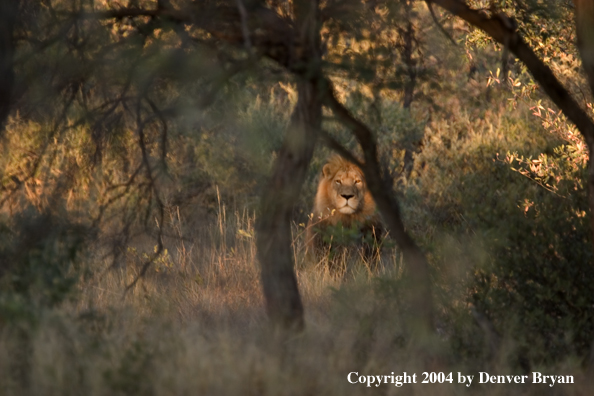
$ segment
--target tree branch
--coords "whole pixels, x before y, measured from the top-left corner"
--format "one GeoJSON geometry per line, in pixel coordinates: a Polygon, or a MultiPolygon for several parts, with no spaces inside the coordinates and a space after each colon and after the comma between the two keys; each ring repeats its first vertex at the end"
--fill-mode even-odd
{"type": "Polygon", "coordinates": [[[445,35],[454,46],[458,46],[457,44],[451,35],[445,30],[444,26],[440,23],[435,14],[430,0],[426,0],[426,3],[429,10],[431,16],[434,22],[440,31],[445,35]]]}
{"type": "Polygon", "coordinates": [[[472,25],[483,30],[498,42],[504,45],[509,44],[509,50],[513,53],[523,62],[544,91],[551,99],[576,126],[583,136],[591,152],[594,152],[594,124],[590,118],[581,108],[555,76],[551,69],[543,63],[527,44],[523,40],[515,29],[511,19],[502,13],[489,17],[477,10],[471,9],[465,2],[458,0],[429,0],[468,22],[472,25]]]}
{"type": "Polygon", "coordinates": [[[309,62],[309,54],[305,51],[301,36],[296,31],[292,21],[283,18],[273,11],[257,4],[253,4],[248,8],[242,2],[243,8],[229,2],[212,6],[200,4],[180,9],[169,8],[165,9],[156,9],[126,8],[74,15],[72,16],[88,19],[118,19],[142,17],[149,17],[182,24],[190,24],[209,33],[213,37],[234,45],[246,47],[247,43],[261,54],[265,55],[292,71],[303,72],[309,62]]]}
{"type": "Polygon", "coordinates": [[[329,107],[343,124],[351,129],[363,150],[365,162],[361,166],[371,193],[391,233],[402,252],[411,289],[409,302],[411,315],[410,322],[414,333],[421,336],[433,332],[433,302],[431,290],[431,282],[428,263],[424,255],[404,227],[398,203],[391,189],[385,187],[391,184],[384,181],[377,155],[377,147],[375,139],[370,129],[351,114],[349,110],[340,103],[334,93],[330,81],[325,80],[326,89],[324,99],[324,104],[329,107]]]}

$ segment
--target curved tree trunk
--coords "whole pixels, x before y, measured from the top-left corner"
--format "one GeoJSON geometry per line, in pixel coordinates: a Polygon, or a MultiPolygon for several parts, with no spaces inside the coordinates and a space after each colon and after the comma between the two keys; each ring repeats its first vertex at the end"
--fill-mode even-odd
{"type": "Polygon", "coordinates": [[[319,46],[318,0],[302,0],[294,2],[294,9],[301,36],[297,41],[303,44],[303,49],[309,52],[308,69],[313,71],[309,77],[297,82],[298,100],[287,131],[284,142],[274,166],[271,179],[263,194],[257,229],[257,243],[258,255],[261,266],[261,277],[267,311],[269,317],[274,327],[281,330],[300,330],[304,327],[303,310],[294,270],[291,225],[291,216],[300,194],[313,153],[317,137],[321,124],[321,101],[316,81],[318,73],[320,55],[319,46]]]}
{"type": "Polygon", "coordinates": [[[257,241],[258,255],[261,265],[261,278],[268,315],[274,325],[283,329],[298,330],[303,329],[303,309],[294,272],[291,225],[291,215],[300,193],[313,152],[321,118],[321,107],[315,84],[308,82],[299,82],[298,87],[299,98],[286,134],[283,146],[275,163],[272,177],[263,194],[257,229],[257,241]]]}

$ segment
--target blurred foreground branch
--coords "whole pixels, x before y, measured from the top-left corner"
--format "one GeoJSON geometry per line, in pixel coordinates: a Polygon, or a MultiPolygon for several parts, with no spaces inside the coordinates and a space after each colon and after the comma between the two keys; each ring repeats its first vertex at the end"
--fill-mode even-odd
{"type": "Polygon", "coordinates": [[[262,196],[261,207],[257,229],[257,241],[258,255],[261,266],[261,277],[268,315],[275,327],[284,330],[300,330],[304,327],[303,308],[294,271],[291,226],[292,211],[298,200],[314,150],[322,118],[322,104],[317,79],[320,57],[320,38],[318,18],[319,5],[317,0],[301,0],[293,3],[297,21],[301,28],[301,36],[306,45],[309,58],[309,67],[314,70],[313,76],[308,79],[304,78],[297,83],[298,100],[290,121],[281,150],[274,165],[272,177],[262,196]]]}

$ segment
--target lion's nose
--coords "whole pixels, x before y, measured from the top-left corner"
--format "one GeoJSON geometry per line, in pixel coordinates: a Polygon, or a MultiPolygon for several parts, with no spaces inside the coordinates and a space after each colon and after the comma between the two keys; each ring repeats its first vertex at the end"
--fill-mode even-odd
{"type": "Polygon", "coordinates": [[[355,196],[353,195],[348,195],[342,194],[344,195],[340,195],[347,200],[355,196]]]}

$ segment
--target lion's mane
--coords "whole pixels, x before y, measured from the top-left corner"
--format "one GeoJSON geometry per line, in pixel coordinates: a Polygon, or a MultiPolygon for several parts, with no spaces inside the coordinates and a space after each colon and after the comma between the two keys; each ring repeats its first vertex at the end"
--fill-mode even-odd
{"type": "Polygon", "coordinates": [[[376,209],[376,205],[367,187],[362,170],[356,165],[340,156],[336,155],[331,157],[323,169],[319,182],[313,208],[313,216],[309,223],[306,235],[308,250],[319,244],[317,236],[318,232],[329,226],[335,226],[339,223],[348,228],[356,226],[363,230],[373,230],[375,236],[375,229],[380,230],[380,221],[376,209]]]}

